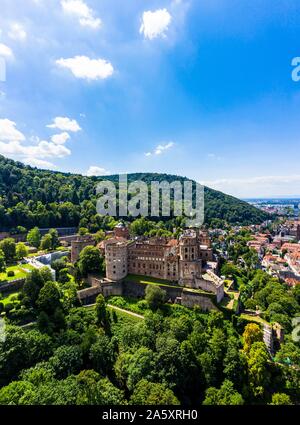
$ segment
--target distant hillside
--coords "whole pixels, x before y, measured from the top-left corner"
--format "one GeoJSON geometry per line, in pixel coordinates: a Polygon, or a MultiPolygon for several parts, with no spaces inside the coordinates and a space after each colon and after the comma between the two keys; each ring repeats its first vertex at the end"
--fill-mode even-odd
{"type": "MultiPolygon", "coordinates": [[[[74,174],[44,170],[40,170],[6,158],[0,155],[0,230],[5,230],[23,226],[28,229],[36,225],[40,227],[81,226],[87,226],[96,228],[99,220],[96,213],[95,204],[96,200],[95,193],[95,184],[103,178],[116,181],[119,176],[90,177],[74,174]]],[[[270,216],[245,202],[209,188],[205,187],[205,222],[211,224],[212,220],[219,219],[224,220],[231,224],[239,224],[243,225],[261,223],[270,216]]],[[[183,181],[187,178],[166,174],[137,173],[128,175],[128,181],[142,180],[148,183],[155,180],[160,181],[165,180],[170,181],[179,180],[183,181]]]]}

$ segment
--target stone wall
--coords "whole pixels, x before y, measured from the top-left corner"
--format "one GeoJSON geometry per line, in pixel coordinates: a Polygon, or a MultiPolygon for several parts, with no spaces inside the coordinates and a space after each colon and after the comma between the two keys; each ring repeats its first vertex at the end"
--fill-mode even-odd
{"type": "Polygon", "coordinates": [[[181,298],[181,305],[186,306],[184,307],[192,308],[196,306],[200,307],[203,311],[218,310],[212,299],[208,296],[193,293],[185,291],[183,291],[181,298]]]}
{"type": "Polygon", "coordinates": [[[25,282],[25,278],[24,278],[13,281],[4,281],[0,283],[0,293],[3,294],[7,294],[15,292],[21,289],[23,286],[25,282]]]}
{"type": "MultiPolygon", "coordinates": [[[[137,298],[143,298],[145,297],[145,293],[146,287],[147,285],[133,281],[127,280],[126,280],[122,282],[123,291],[123,295],[125,296],[137,298]]],[[[182,292],[182,288],[180,287],[173,287],[161,286],[161,289],[165,290],[167,293],[167,300],[172,300],[170,301],[175,302],[176,298],[181,296],[182,292]]]]}
{"type": "MultiPolygon", "coordinates": [[[[213,294],[201,294],[189,291],[181,287],[161,286],[161,289],[165,290],[167,294],[167,301],[171,301],[173,303],[177,302],[177,298],[181,298],[181,304],[187,307],[192,308],[196,305],[200,307],[204,311],[214,310],[218,310],[217,306],[213,303],[216,298],[213,294]]],[[[125,296],[137,298],[144,298],[145,296],[146,285],[144,284],[132,281],[127,280],[122,282],[123,290],[123,295],[125,296]]]]}

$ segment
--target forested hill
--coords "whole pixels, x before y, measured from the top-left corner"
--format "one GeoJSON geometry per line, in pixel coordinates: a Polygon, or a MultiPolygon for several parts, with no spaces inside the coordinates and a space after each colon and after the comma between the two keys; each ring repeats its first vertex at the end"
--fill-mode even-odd
{"type": "MultiPolygon", "coordinates": [[[[91,231],[96,230],[99,225],[99,219],[96,215],[95,205],[96,201],[95,190],[96,183],[102,177],[88,177],[80,175],[44,170],[33,168],[6,158],[0,155],[0,230],[6,230],[22,226],[28,229],[34,226],[45,227],[80,226],[89,227],[91,231]]],[[[219,219],[224,220],[231,224],[253,224],[260,223],[270,217],[270,216],[245,202],[206,187],[205,192],[205,222],[211,224],[213,220],[219,219]]],[[[128,175],[128,181],[142,180],[149,184],[152,180],[163,181],[186,180],[186,178],[164,174],[137,173],[128,175]]],[[[104,177],[106,179],[117,180],[117,176],[104,177]]]]}

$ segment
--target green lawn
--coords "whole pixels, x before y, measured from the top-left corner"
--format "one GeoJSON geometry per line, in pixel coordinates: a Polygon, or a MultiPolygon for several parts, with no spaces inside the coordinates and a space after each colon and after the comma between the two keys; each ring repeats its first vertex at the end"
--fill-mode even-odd
{"type": "Polygon", "coordinates": [[[144,319],[131,315],[130,312],[126,313],[126,312],[116,310],[111,307],[108,307],[109,311],[113,312],[113,310],[116,314],[118,318],[118,319],[122,319],[122,321],[130,322],[133,323],[140,322],[144,319]]]}
{"type": "Polygon", "coordinates": [[[126,277],[126,280],[139,283],[146,285],[155,285],[171,287],[179,287],[179,285],[173,282],[171,282],[167,280],[160,279],[153,277],[137,275],[131,275],[131,274],[126,277]]]}
{"type": "Polygon", "coordinates": [[[135,275],[130,274],[124,279],[132,282],[136,282],[145,285],[153,285],[162,287],[181,288],[188,292],[206,295],[211,297],[212,298],[216,297],[215,296],[214,294],[201,289],[190,288],[181,286],[179,284],[165,280],[147,276],[135,275]]]}
{"type": "Polygon", "coordinates": [[[0,282],[3,281],[12,281],[18,279],[25,278],[27,274],[25,270],[29,270],[27,271],[33,270],[33,266],[27,264],[24,264],[20,265],[8,266],[5,273],[0,273],[0,282]],[[10,271],[14,271],[15,275],[11,277],[8,277],[6,273],[10,271]]]}
{"type": "Polygon", "coordinates": [[[260,317],[256,316],[253,316],[242,313],[241,315],[241,319],[242,318],[246,320],[251,322],[255,322],[261,324],[269,324],[268,322],[260,317]]]}
{"type": "Polygon", "coordinates": [[[13,293],[6,297],[7,298],[0,299],[0,303],[3,303],[5,305],[11,303],[15,304],[13,303],[19,304],[20,302],[20,301],[16,299],[19,293],[20,292],[17,292],[13,293]]]}
{"type": "MultiPolygon", "coordinates": [[[[142,319],[138,317],[134,316],[130,314],[131,312],[132,311],[128,310],[128,313],[124,311],[120,311],[113,308],[113,307],[107,306],[108,310],[112,312],[114,311],[119,319],[122,319],[122,321],[131,322],[140,322],[142,319]]],[[[85,308],[92,311],[95,310],[95,306],[88,306],[90,307],[87,307],[85,308]]]]}

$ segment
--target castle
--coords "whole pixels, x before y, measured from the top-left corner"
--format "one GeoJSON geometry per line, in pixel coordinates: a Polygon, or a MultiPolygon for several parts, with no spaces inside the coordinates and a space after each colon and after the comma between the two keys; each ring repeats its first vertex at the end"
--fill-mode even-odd
{"type": "Polygon", "coordinates": [[[207,233],[198,229],[191,229],[184,231],[179,240],[166,238],[147,238],[143,237],[134,239],[129,239],[129,234],[128,230],[121,222],[115,229],[114,237],[104,241],[99,244],[99,248],[105,256],[106,262],[106,278],[110,281],[116,282],[121,281],[129,275],[138,275],[151,277],[177,283],[181,286],[186,288],[199,289],[215,294],[218,303],[224,298],[224,282],[215,274],[216,263],[214,259],[210,241],[207,233]]]}

